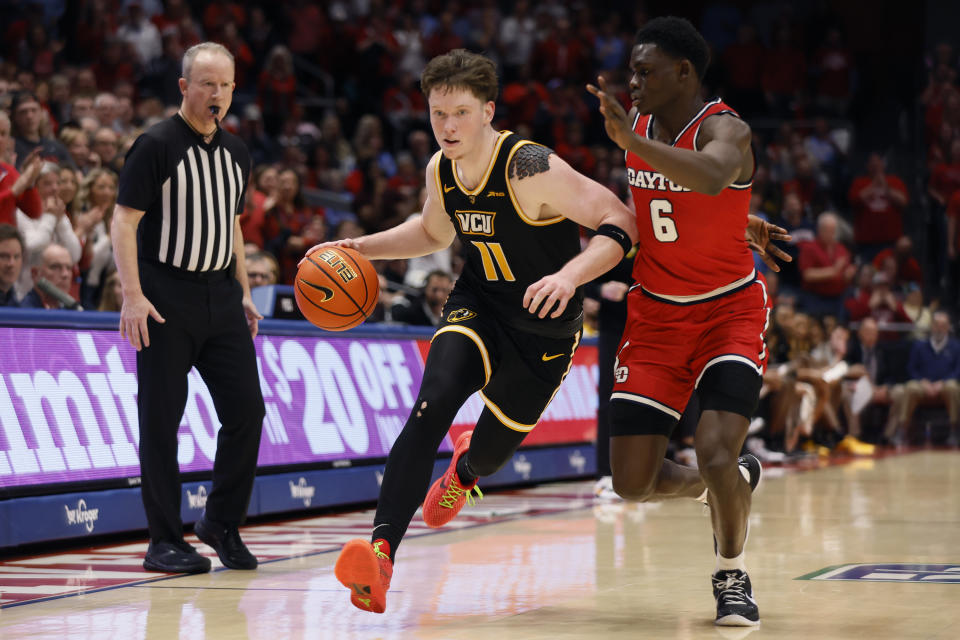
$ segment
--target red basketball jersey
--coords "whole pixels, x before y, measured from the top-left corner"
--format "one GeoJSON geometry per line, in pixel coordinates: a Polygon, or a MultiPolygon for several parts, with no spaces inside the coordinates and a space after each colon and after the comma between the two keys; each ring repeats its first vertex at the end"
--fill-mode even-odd
{"type": "MultiPolygon", "coordinates": [[[[645,291],[672,302],[688,303],[710,298],[746,284],[755,278],[753,258],[745,237],[752,183],[733,183],[716,196],[698,193],[676,184],[631,152],[626,152],[626,167],[635,207],[640,241],[633,271],[633,278],[645,291]]],[[[718,99],[708,103],[683,129],[672,144],[678,148],[698,150],[697,137],[703,120],[711,115],[728,114],[740,117],[728,106],[718,99]]],[[[633,130],[640,136],[653,139],[653,116],[637,116],[633,130]]]]}

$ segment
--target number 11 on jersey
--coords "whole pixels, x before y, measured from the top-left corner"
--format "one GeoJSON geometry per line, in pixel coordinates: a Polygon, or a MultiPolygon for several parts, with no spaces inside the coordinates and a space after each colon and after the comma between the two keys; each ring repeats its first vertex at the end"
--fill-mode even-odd
{"type": "Polygon", "coordinates": [[[496,242],[490,242],[470,241],[479,250],[485,275],[488,281],[496,281],[500,279],[493,262],[499,267],[505,281],[515,281],[515,277],[507,261],[506,256],[500,243],[496,242]]]}
{"type": "Polygon", "coordinates": [[[664,199],[655,199],[650,201],[650,215],[655,239],[661,242],[675,242],[678,238],[678,233],[674,219],[668,215],[673,213],[672,203],[668,200],[664,199]]]}

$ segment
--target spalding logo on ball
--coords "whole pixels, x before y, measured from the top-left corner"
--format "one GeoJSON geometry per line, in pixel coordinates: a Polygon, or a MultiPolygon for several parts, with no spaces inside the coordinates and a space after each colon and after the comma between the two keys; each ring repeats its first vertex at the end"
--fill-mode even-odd
{"type": "Polygon", "coordinates": [[[376,305],[379,292],[378,276],[372,264],[355,250],[344,247],[331,247],[308,256],[299,267],[294,288],[297,305],[306,319],[319,328],[332,331],[343,331],[359,325],[371,314],[376,305]]]}

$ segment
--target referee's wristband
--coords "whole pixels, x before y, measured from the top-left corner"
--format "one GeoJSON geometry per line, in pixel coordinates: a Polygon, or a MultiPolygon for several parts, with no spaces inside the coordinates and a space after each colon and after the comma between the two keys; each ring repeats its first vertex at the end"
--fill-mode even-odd
{"type": "Polygon", "coordinates": [[[596,234],[606,236],[615,240],[622,248],[626,256],[633,247],[633,243],[627,233],[619,227],[611,224],[602,224],[596,229],[596,234]]]}

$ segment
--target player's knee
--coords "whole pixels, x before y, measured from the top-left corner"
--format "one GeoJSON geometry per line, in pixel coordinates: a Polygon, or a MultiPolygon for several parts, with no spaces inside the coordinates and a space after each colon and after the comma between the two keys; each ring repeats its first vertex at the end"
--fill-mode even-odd
{"type": "Polygon", "coordinates": [[[613,489],[618,495],[626,500],[637,502],[646,502],[652,500],[656,493],[656,484],[657,478],[656,474],[648,474],[636,473],[628,475],[626,474],[619,474],[614,470],[612,477],[613,489]]]}
{"type": "Polygon", "coordinates": [[[627,500],[638,502],[645,502],[653,499],[655,495],[659,471],[662,465],[662,460],[658,461],[656,467],[644,465],[640,460],[635,460],[629,464],[625,465],[618,461],[611,459],[612,483],[614,491],[621,497],[627,500]]]}
{"type": "Polygon", "coordinates": [[[738,457],[736,452],[732,453],[724,448],[718,448],[702,451],[698,447],[697,452],[697,460],[700,473],[705,482],[709,486],[715,486],[719,483],[731,478],[735,479],[737,473],[738,457]]]}

